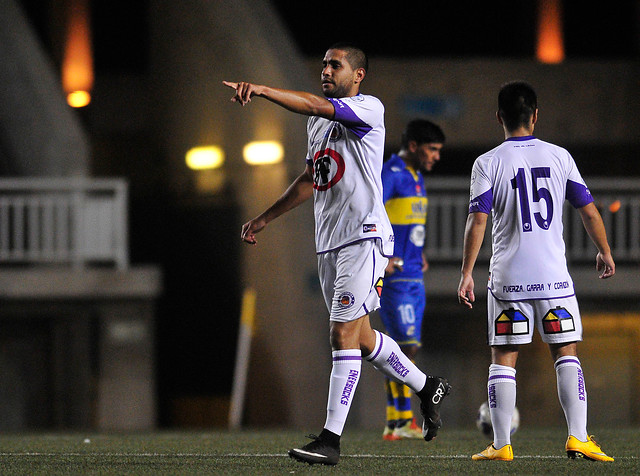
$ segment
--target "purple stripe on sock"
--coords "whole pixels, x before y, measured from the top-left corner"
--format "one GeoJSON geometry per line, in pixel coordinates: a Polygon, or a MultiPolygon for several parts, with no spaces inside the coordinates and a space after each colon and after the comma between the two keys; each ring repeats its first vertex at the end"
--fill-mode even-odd
{"type": "Polygon", "coordinates": [[[581,365],[579,360],[571,358],[567,358],[560,361],[557,361],[555,364],[555,368],[556,368],[560,365],[567,363],[573,363],[578,365],[579,366],[581,365]]]}
{"type": "Polygon", "coordinates": [[[366,359],[369,361],[373,361],[379,354],[382,348],[383,342],[383,334],[377,331],[376,330],[377,335],[381,336],[380,337],[380,341],[379,345],[374,354],[373,357],[366,359]]]}
{"type": "Polygon", "coordinates": [[[338,357],[333,357],[333,362],[343,361],[352,360],[360,360],[361,358],[361,356],[336,356],[338,357]]]}
{"type": "Polygon", "coordinates": [[[515,376],[509,375],[495,375],[493,376],[489,376],[488,380],[498,379],[502,378],[507,379],[516,380],[515,376]]]}

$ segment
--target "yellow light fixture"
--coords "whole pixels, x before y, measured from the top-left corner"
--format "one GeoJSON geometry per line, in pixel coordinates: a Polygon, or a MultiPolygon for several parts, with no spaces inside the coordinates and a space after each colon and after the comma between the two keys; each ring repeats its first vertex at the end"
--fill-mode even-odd
{"type": "Polygon", "coordinates": [[[87,106],[90,103],[91,99],[90,93],[87,91],[75,91],[67,94],[67,101],[68,105],[75,108],[79,108],[87,106]]]}
{"type": "Polygon", "coordinates": [[[221,167],[224,162],[224,152],[219,146],[202,146],[200,147],[195,147],[189,150],[186,155],[186,163],[189,168],[195,170],[213,169],[221,167]]]}
{"type": "Polygon", "coordinates": [[[246,163],[253,165],[260,165],[273,164],[281,162],[284,156],[284,150],[282,144],[277,141],[257,141],[246,144],[243,150],[243,157],[246,163]]]}
{"type": "Polygon", "coordinates": [[[88,105],[91,100],[90,92],[94,84],[93,55],[91,44],[90,16],[88,0],[69,0],[62,65],[62,87],[67,96],[67,103],[73,107],[83,107],[88,105]]]}

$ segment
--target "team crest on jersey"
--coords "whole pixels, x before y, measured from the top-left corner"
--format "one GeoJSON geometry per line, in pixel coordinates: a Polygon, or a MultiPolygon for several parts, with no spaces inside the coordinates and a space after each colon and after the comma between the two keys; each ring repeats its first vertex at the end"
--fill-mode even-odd
{"type": "Polygon", "coordinates": [[[313,161],[313,179],[314,181],[313,188],[319,191],[326,191],[340,181],[345,171],[345,162],[341,155],[333,149],[328,148],[315,153],[313,161]]]}
{"type": "Polygon", "coordinates": [[[354,295],[350,292],[344,292],[339,296],[338,301],[338,303],[339,307],[344,309],[349,308],[355,303],[355,299],[354,295]]]}
{"type": "Polygon", "coordinates": [[[542,320],[544,333],[547,334],[551,334],[567,332],[571,332],[575,330],[575,327],[573,317],[564,307],[558,307],[549,311],[542,320]]]}
{"type": "Polygon", "coordinates": [[[328,131],[327,135],[330,142],[336,142],[340,140],[343,136],[344,132],[342,126],[338,123],[334,123],[330,130],[328,131]]]}
{"type": "Polygon", "coordinates": [[[376,281],[375,288],[376,292],[378,296],[379,297],[380,297],[382,292],[383,284],[384,279],[381,277],[376,281]]]}
{"type": "Polygon", "coordinates": [[[511,308],[510,309],[502,311],[495,321],[495,335],[514,335],[529,334],[529,320],[521,311],[511,308]]]}

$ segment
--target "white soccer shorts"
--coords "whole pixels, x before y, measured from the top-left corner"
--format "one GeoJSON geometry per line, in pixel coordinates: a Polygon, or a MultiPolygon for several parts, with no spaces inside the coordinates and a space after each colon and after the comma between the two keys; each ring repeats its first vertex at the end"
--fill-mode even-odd
{"type": "Polygon", "coordinates": [[[370,313],[380,307],[380,296],[385,268],[389,259],[382,254],[381,245],[378,239],[361,241],[332,251],[323,253],[318,255],[318,267],[320,283],[325,301],[330,314],[330,321],[347,322],[352,321],[370,313]]]}
{"type": "Polygon", "coordinates": [[[498,300],[489,292],[487,301],[488,319],[488,345],[508,345],[527,344],[532,342],[534,323],[543,341],[548,344],[557,344],[573,342],[582,340],[582,326],[578,303],[575,295],[564,298],[544,300],[502,301],[498,300]]]}

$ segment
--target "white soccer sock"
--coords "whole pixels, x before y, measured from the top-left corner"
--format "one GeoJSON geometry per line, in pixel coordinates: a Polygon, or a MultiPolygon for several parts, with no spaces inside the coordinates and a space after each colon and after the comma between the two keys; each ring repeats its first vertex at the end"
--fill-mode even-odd
{"type": "Polygon", "coordinates": [[[586,387],[580,362],[576,356],[564,356],[557,359],[555,366],[557,381],[558,396],[566,418],[569,435],[572,435],[581,441],[586,441],[588,436],[586,427],[587,425],[587,396],[586,387]]]}
{"type": "Polygon", "coordinates": [[[371,362],[373,366],[387,377],[391,379],[406,385],[415,392],[422,390],[425,384],[427,376],[404,354],[397,343],[390,337],[375,330],[376,338],[376,344],[373,352],[364,358],[368,361],[371,362]]]}
{"type": "Polygon", "coordinates": [[[348,415],[349,411],[361,373],[361,362],[362,364],[361,351],[358,349],[332,351],[333,361],[329,390],[327,409],[327,416],[324,428],[338,435],[341,435],[348,415]]]}
{"type": "Polygon", "coordinates": [[[498,449],[507,444],[511,444],[511,425],[512,417],[516,403],[516,370],[512,367],[495,364],[491,364],[489,368],[488,387],[488,400],[490,411],[494,437],[494,447],[498,449]]]}

